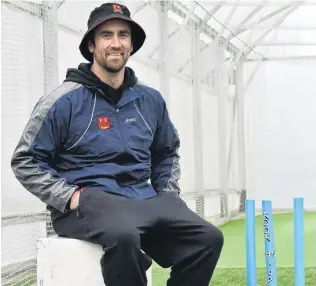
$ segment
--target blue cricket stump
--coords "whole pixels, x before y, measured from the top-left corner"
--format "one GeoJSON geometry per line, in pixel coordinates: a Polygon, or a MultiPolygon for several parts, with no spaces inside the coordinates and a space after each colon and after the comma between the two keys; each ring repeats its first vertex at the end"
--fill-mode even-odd
{"type": "MultiPolygon", "coordinates": [[[[305,267],[304,254],[305,250],[304,245],[304,198],[293,198],[294,218],[294,268],[295,286],[305,286],[305,267]]],[[[272,202],[268,200],[262,200],[262,212],[264,236],[266,265],[266,285],[271,286],[277,286],[277,276],[275,252],[274,230],[273,226],[272,207],[272,202]]],[[[247,199],[245,203],[246,223],[246,256],[247,286],[257,286],[256,263],[256,227],[255,204],[255,200],[251,200],[247,199]]]]}
{"type": "Polygon", "coordinates": [[[253,200],[246,200],[245,204],[246,222],[246,259],[247,281],[247,286],[252,286],[257,285],[256,264],[256,228],[255,205],[255,201],[253,200]]]}
{"type": "Polygon", "coordinates": [[[304,203],[303,198],[294,198],[293,204],[294,210],[294,266],[295,282],[295,286],[304,286],[305,284],[304,258],[304,203]]]}
{"type": "Polygon", "coordinates": [[[263,199],[262,204],[263,227],[264,233],[265,255],[266,265],[266,285],[271,286],[277,286],[277,272],[276,268],[275,249],[274,232],[273,227],[272,206],[272,202],[268,200],[264,200],[263,199]]]}

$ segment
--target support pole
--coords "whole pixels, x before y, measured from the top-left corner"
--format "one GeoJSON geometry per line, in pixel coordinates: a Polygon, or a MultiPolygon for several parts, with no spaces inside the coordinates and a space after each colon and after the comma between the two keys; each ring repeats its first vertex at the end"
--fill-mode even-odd
{"type": "Polygon", "coordinates": [[[159,45],[158,49],[159,61],[159,83],[160,91],[166,102],[168,107],[170,107],[169,90],[169,74],[168,65],[166,61],[165,61],[168,49],[168,44],[169,40],[168,33],[168,0],[160,1],[156,4],[158,4],[159,34],[159,45]]]}
{"type": "Polygon", "coordinates": [[[53,1],[45,1],[42,6],[43,30],[43,45],[44,67],[44,94],[46,95],[50,93],[59,83],[58,60],[58,17],[57,13],[58,9],[58,3],[53,1]]]}
{"type": "MultiPolygon", "coordinates": [[[[58,10],[58,2],[54,2],[44,1],[41,8],[41,12],[43,21],[43,47],[44,69],[43,73],[44,77],[44,95],[47,95],[55,89],[59,83],[58,58],[58,27],[59,27],[57,14],[58,10]]],[[[45,220],[46,236],[52,235],[52,229],[50,217],[47,215],[45,220]]]]}
{"type": "Polygon", "coordinates": [[[217,76],[216,81],[216,88],[218,96],[218,147],[220,183],[220,196],[221,214],[221,218],[227,219],[229,214],[228,213],[228,182],[229,178],[228,173],[228,153],[227,130],[227,107],[228,85],[228,76],[225,67],[224,46],[216,45],[216,50],[217,52],[216,57],[217,63],[216,72],[217,76]]]}
{"type": "Polygon", "coordinates": [[[203,155],[203,151],[202,118],[202,112],[201,108],[202,104],[201,81],[200,72],[200,48],[199,27],[197,23],[196,25],[192,27],[192,50],[193,84],[193,106],[194,110],[193,114],[194,118],[194,144],[195,184],[195,190],[196,194],[195,198],[196,208],[196,213],[204,217],[205,213],[204,208],[204,192],[203,155]]]}
{"type": "Polygon", "coordinates": [[[243,72],[243,59],[242,57],[238,63],[237,62],[236,69],[236,91],[235,96],[236,96],[238,112],[237,111],[238,117],[238,122],[237,120],[238,126],[237,130],[238,142],[238,155],[239,169],[238,167],[239,175],[239,188],[241,192],[240,201],[240,206],[239,211],[244,213],[245,209],[245,200],[247,196],[246,189],[246,164],[245,137],[244,106],[244,95],[243,72]]]}

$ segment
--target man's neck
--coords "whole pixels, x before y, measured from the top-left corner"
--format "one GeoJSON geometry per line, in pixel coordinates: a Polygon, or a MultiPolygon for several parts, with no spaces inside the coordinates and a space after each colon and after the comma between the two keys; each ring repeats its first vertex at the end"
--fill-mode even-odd
{"type": "Polygon", "coordinates": [[[91,67],[91,71],[103,82],[115,89],[119,88],[123,83],[124,81],[124,73],[125,69],[124,68],[120,71],[117,73],[111,73],[107,71],[98,65],[93,64],[91,67]]]}

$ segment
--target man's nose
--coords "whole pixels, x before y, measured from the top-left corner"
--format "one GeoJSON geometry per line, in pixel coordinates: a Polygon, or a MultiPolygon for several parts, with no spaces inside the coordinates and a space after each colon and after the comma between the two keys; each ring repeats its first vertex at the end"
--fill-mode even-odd
{"type": "Polygon", "coordinates": [[[112,48],[119,48],[120,46],[120,44],[119,39],[117,35],[115,35],[112,37],[112,41],[111,44],[112,48]]]}

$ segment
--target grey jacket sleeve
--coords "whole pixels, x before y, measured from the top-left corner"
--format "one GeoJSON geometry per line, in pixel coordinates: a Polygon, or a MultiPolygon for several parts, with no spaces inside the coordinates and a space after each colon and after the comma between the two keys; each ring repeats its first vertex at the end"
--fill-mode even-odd
{"type": "Polygon", "coordinates": [[[18,181],[22,184],[24,188],[37,197],[43,202],[57,209],[62,212],[66,212],[66,207],[72,195],[78,186],[70,184],[63,178],[58,173],[54,168],[54,161],[56,153],[64,140],[66,140],[68,130],[70,103],[67,99],[63,98],[63,95],[72,90],[78,88],[78,84],[70,83],[65,83],[59,87],[49,95],[43,98],[37,103],[25,128],[11,160],[11,167],[18,181]]]}
{"type": "Polygon", "coordinates": [[[179,184],[179,180],[181,175],[181,170],[179,162],[180,158],[178,150],[180,146],[180,139],[177,131],[170,119],[166,105],[165,101],[161,99],[160,101],[162,106],[161,109],[160,124],[157,129],[151,149],[152,155],[152,167],[151,182],[155,190],[158,192],[164,191],[165,192],[172,192],[179,195],[181,191],[179,184]]]}

